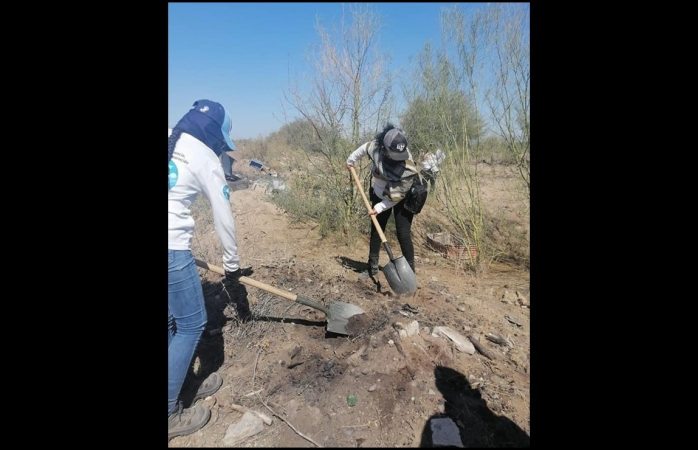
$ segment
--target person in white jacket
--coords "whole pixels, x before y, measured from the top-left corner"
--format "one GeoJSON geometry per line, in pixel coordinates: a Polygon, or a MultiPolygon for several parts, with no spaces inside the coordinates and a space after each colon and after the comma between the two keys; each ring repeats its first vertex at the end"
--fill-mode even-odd
{"type": "MultiPolygon", "coordinates": [[[[396,128],[391,124],[387,124],[383,131],[377,134],[374,140],[365,143],[350,154],[346,162],[348,167],[353,167],[363,157],[368,156],[371,160],[372,186],[370,190],[370,199],[374,209],[370,214],[375,215],[380,226],[384,231],[392,210],[394,212],[396,232],[403,255],[414,272],[414,251],[411,235],[411,226],[414,215],[404,207],[404,198],[412,183],[413,176],[417,176],[418,170],[414,164],[403,130],[396,128]]],[[[369,275],[373,276],[377,274],[379,269],[378,265],[381,242],[377,231],[371,220],[370,245],[368,263],[369,275]]]]}
{"type": "MultiPolygon", "coordinates": [[[[208,100],[197,100],[172,130],[168,130],[168,384],[168,438],[190,434],[204,426],[210,418],[210,411],[201,405],[184,408],[179,398],[180,392],[196,349],[207,322],[207,318],[202,286],[191,250],[191,243],[195,224],[189,208],[201,192],[210,201],[216,232],[223,245],[223,264],[226,274],[227,286],[236,286],[240,276],[251,274],[251,269],[241,269],[236,240],[235,225],[230,202],[230,192],[220,160],[221,153],[236,149],[230,137],[231,123],[229,115],[219,103],[208,100]]],[[[200,385],[194,400],[210,395],[219,389],[222,383],[221,376],[214,372],[200,385]]]]}

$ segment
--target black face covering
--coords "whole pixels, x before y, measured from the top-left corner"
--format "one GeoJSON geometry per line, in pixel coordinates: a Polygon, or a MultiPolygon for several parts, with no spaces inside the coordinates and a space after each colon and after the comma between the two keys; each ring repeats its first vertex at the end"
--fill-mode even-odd
{"type": "Polygon", "coordinates": [[[396,181],[400,180],[405,169],[405,161],[395,161],[390,159],[384,149],[381,149],[382,158],[382,162],[384,173],[387,178],[392,181],[396,181]]]}

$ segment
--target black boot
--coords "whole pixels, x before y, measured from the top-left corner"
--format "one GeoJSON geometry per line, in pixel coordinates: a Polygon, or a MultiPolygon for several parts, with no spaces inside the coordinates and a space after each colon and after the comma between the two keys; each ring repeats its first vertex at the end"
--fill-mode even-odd
{"type": "Polygon", "coordinates": [[[374,276],[378,274],[379,270],[378,262],[378,258],[376,255],[376,257],[369,256],[368,265],[368,272],[370,276],[374,276]]]}

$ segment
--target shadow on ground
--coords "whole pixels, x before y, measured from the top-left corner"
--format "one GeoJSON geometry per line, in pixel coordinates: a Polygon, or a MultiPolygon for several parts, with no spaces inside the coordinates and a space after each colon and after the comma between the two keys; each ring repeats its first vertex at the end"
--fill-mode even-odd
{"type": "Polygon", "coordinates": [[[377,276],[373,276],[369,275],[368,271],[369,267],[367,262],[363,262],[359,261],[343,256],[337,256],[336,259],[342,267],[348,268],[357,273],[362,277],[369,278],[373,282],[376,287],[376,292],[381,293],[381,283],[377,276]]]}
{"type": "Polygon", "coordinates": [[[445,400],[445,409],[444,414],[435,415],[429,418],[423,429],[420,447],[434,447],[430,423],[432,419],[448,417],[454,421],[458,429],[463,447],[488,447],[530,447],[530,439],[527,433],[507,417],[495,415],[488,407],[486,401],[482,399],[480,391],[472,388],[466,377],[458,371],[442,366],[437,366],[434,370],[436,386],[441,392],[445,400]]]}
{"type": "Polygon", "coordinates": [[[207,317],[207,324],[198,346],[181,392],[180,397],[185,407],[189,407],[199,387],[206,378],[221,367],[225,359],[223,334],[221,330],[229,320],[243,320],[248,319],[250,314],[249,303],[245,286],[241,284],[232,288],[227,288],[220,282],[213,283],[202,279],[202,286],[204,294],[207,317]],[[198,369],[195,374],[194,365],[198,360],[198,369]],[[233,317],[225,316],[226,308],[233,317]]]}

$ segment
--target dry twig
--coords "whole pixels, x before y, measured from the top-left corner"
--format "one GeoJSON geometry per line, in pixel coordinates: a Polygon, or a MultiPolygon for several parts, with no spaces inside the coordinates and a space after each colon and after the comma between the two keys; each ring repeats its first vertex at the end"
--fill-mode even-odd
{"type": "Polygon", "coordinates": [[[277,417],[289,426],[294,432],[300,436],[313,444],[317,447],[321,448],[322,446],[317,443],[309,437],[305,435],[294,427],[293,425],[284,418],[269,407],[259,395],[257,396],[260,401],[273,415],[277,417]]]}

